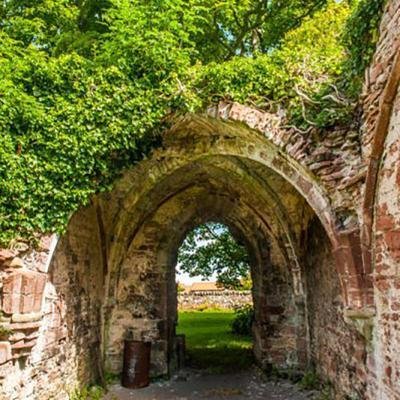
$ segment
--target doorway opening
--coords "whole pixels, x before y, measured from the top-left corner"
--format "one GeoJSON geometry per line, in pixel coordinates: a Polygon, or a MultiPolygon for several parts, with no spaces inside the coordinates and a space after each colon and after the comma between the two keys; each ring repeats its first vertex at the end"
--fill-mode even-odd
{"type": "Polygon", "coordinates": [[[254,363],[252,329],[254,318],[251,264],[249,255],[245,245],[234,234],[228,226],[218,222],[207,222],[196,227],[188,233],[178,251],[177,268],[178,323],[177,335],[185,338],[185,361],[187,366],[212,373],[223,373],[247,369],[254,363]]]}

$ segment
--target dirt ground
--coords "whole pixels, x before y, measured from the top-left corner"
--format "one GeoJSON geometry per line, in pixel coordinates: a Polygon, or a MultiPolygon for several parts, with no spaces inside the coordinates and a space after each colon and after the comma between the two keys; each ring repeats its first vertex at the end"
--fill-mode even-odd
{"type": "Polygon", "coordinates": [[[191,370],[185,370],[169,381],[163,381],[152,383],[149,387],[141,389],[133,390],[126,389],[117,384],[110,387],[109,393],[105,396],[104,400],[221,400],[225,399],[238,400],[252,399],[253,400],[304,400],[317,399],[319,395],[315,392],[308,392],[300,390],[297,386],[287,381],[277,381],[267,380],[254,370],[246,371],[238,373],[220,374],[209,374],[202,372],[191,370]]]}

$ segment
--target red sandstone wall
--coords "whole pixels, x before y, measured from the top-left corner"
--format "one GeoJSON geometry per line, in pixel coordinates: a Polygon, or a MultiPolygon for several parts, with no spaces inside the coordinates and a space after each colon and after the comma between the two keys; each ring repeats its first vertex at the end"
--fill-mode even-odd
{"type": "Polygon", "coordinates": [[[371,208],[364,209],[364,226],[370,219],[374,223],[367,229],[372,238],[370,246],[372,251],[371,276],[374,287],[374,297],[376,312],[371,350],[367,361],[368,369],[367,381],[368,385],[368,393],[365,399],[394,400],[400,399],[400,279],[400,97],[397,91],[400,79],[400,0],[392,0],[387,3],[386,10],[381,23],[379,43],[371,67],[367,72],[364,103],[364,123],[362,133],[364,162],[371,167],[369,171],[377,171],[376,175],[370,174],[374,179],[367,179],[365,194],[369,201],[365,202],[366,206],[371,208]],[[372,213],[368,216],[370,209],[372,213]]]}
{"type": "Polygon", "coordinates": [[[400,399],[400,353],[399,349],[400,343],[400,95],[398,94],[394,106],[388,134],[385,144],[383,158],[379,175],[377,196],[374,232],[374,242],[375,260],[373,277],[375,289],[375,299],[377,315],[375,322],[374,351],[371,360],[373,373],[371,381],[371,392],[376,394],[382,400],[400,399]]]}
{"type": "Polygon", "coordinates": [[[100,334],[100,291],[103,279],[96,220],[93,212],[80,212],[72,219],[68,233],[58,243],[51,263],[52,249],[57,243],[57,237],[43,237],[37,249],[33,250],[22,242],[14,244],[10,250],[0,250],[0,278],[3,284],[1,296],[2,304],[1,323],[12,331],[10,335],[4,335],[0,340],[0,400],[39,400],[51,398],[63,400],[81,383],[87,383],[95,378],[97,374],[100,334]]]}
{"type": "Polygon", "coordinates": [[[306,366],[306,346],[304,308],[304,296],[301,300],[301,304],[296,304],[294,294],[292,277],[284,267],[275,265],[269,259],[265,264],[254,268],[252,272],[253,288],[253,298],[255,314],[255,321],[253,327],[254,354],[259,365],[267,371],[273,368],[284,369],[292,368],[301,369],[306,366]]]}
{"type": "Polygon", "coordinates": [[[386,85],[390,76],[396,56],[399,51],[400,41],[400,0],[388,0],[386,8],[380,26],[380,36],[376,51],[370,68],[366,72],[366,77],[364,91],[363,107],[364,111],[362,133],[362,151],[364,161],[368,163],[372,150],[375,131],[378,119],[382,106],[382,98],[384,94],[386,85]]]}
{"type": "Polygon", "coordinates": [[[344,321],[343,314],[343,303],[337,275],[331,253],[331,246],[319,222],[315,220],[311,225],[308,232],[308,241],[306,255],[305,271],[307,283],[307,309],[308,315],[311,365],[315,366],[318,374],[324,379],[334,384],[336,395],[335,399],[342,400],[348,395],[352,395],[354,399],[365,399],[365,383],[362,378],[365,377],[364,364],[366,358],[365,341],[356,330],[344,321]]]}

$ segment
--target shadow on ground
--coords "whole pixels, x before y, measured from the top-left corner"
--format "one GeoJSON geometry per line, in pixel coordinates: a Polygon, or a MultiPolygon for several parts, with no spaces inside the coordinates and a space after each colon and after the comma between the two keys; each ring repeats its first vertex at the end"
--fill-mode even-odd
{"type": "Polygon", "coordinates": [[[308,392],[302,391],[295,385],[287,381],[275,381],[267,380],[259,373],[254,368],[236,373],[212,374],[196,370],[185,370],[171,380],[152,383],[149,387],[143,389],[131,390],[123,388],[119,385],[115,385],[111,386],[109,393],[105,396],[105,400],[196,400],[200,399],[209,400],[219,400],[223,399],[242,400],[248,399],[255,400],[304,400],[317,399],[318,394],[314,392],[308,392]]]}
{"type": "Polygon", "coordinates": [[[230,324],[234,317],[233,312],[224,312],[190,312],[180,313],[179,320],[178,333],[186,334],[187,352],[187,367],[175,375],[172,379],[154,382],[148,388],[132,390],[126,389],[116,384],[111,386],[109,393],[105,396],[105,400],[221,400],[225,399],[240,400],[297,400],[316,399],[320,396],[315,392],[304,392],[299,387],[287,381],[267,379],[253,364],[251,336],[238,336],[231,333],[230,324]]]}

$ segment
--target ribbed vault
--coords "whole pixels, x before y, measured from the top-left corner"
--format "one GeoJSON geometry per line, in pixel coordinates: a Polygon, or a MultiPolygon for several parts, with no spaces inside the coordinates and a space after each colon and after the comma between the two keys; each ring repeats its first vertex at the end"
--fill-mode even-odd
{"type": "Polygon", "coordinates": [[[153,341],[153,374],[166,374],[173,363],[173,346],[176,318],[175,266],[178,249],[186,234],[197,225],[210,221],[217,221],[228,225],[240,241],[246,244],[250,256],[254,286],[253,294],[257,318],[255,330],[255,353],[260,363],[284,366],[305,366],[307,362],[307,330],[306,283],[304,277],[304,242],[306,229],[311,220],[319,219],[333,247],[338,246],[334,215],[327,196],[307,170],[278,149],[260,134],[244,126],[204,117],[192,116],[183,119],[164,135],[163,146],[148,159],[126,173],[109,195],[99,200],[98,207],[102,220],[101,225],[108,227],[105,236],[107,252],[106,294],[103,321],[103,352],[108,367],[116,371],[120,369],[123,338],[128,328],[133,328],[139,337],[145,337],[153,341]]]}

